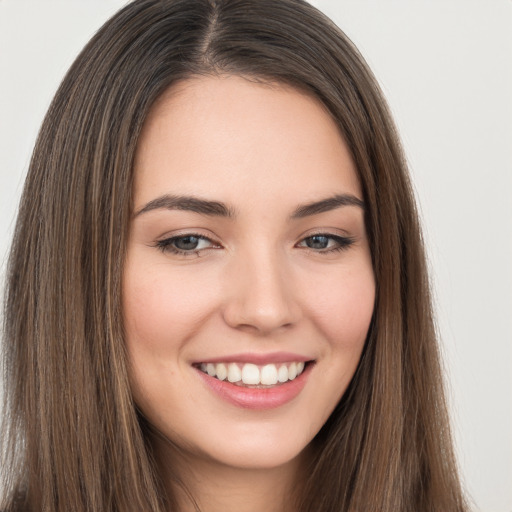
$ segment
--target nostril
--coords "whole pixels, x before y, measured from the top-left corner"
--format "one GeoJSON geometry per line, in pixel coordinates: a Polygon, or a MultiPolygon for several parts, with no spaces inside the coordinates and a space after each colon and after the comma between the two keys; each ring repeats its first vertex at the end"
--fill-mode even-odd
{"type": "Polygon", "coordinates": [[[292,285],[293,281],[292,276],[288,275],[286,264],[276,259],[275,249],[269,249],[266,242],[262,243],[257,251],[245,252],[229,270],[226,300],[223,311],[225,322],[232,327],[249,333],[260,334],[265,334],[273,332],[277,329],[288,329],[295,324],[300,316],[300,308],[292,285]]]}
{"type": "Polygon", "coordinates": [[[224,319],[229,326],[250,333],[268,334],[277,330],[288,329],[292,327],[296,322],[299,315],[293,313],[288,305],[269,307],[268,303],[265,307],[259,307],[248,301],[230,304],[224,311],[224,319]]]}

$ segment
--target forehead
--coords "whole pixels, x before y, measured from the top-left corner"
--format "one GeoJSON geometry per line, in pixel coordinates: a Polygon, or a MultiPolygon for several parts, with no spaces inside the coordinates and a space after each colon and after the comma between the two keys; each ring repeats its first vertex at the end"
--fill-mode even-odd
{"type": "Polygon", "coordinates": [[[283,199],[283,190],[290,201],[302,202],[337,193],[351,193],[361,198],[359,179],[350,154],[335,122],[320,102],[312,96],[286,85],[256,83],[237,76],[193,78],[174,85],[163,94],[151,109],[140,136],[135,163],[135,199],[136,207],[164,193],[210,196],[231,203],[261,200],[266,201],[283,199]]]}

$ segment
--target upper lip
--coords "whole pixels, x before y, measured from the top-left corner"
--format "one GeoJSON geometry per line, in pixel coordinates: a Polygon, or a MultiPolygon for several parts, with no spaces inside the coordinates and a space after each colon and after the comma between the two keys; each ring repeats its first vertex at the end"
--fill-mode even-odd
{"type": "Polygon", "coordinates": [[[286,352],[275,352],[271,353],[243,353],[233,354],[194,361],[194,364],[203,363],[251,363],[257,365],[294,362],[305,362],[313,360],[314,358],[294,353],[286,352]]]}

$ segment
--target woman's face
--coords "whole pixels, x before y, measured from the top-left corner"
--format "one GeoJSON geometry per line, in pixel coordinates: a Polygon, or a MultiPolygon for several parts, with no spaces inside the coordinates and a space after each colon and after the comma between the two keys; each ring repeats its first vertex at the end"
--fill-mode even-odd
{"type": "Polygon", "coordinates": [[[335,124],[318,101],[287,86],[257,84],[239,77],[204,77],[187,80],[168,90],[151,111],[140,138],[135,165],[134,205],[123,285],[124,320],[134,399],[147,419],[184,452],[190,461],[199,458],[234,467],[268,468],[287,464],[300,454],[324,424],[345,391],[357,367],[373,311],[375,287],[369,247],[365,229],[361,187],[351,158],[335,124]]]}

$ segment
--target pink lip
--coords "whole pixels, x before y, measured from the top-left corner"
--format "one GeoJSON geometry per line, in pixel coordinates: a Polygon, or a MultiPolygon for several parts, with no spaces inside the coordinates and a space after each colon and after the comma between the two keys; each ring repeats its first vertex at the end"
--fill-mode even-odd
{"type": "Polygon", "coordinates": [[[250,363],[258,365],[294,362],[306,362],[311,360],[314,358],[287,352],[276,352],[266,354],[248,353],[232,354],[228,356],[224,356],[201,360],[194,363],[194,364],[205,363],[230,363],[234,362],[245,363],[250,363]]]}
{"type": "MultiPolygon", "coordinates": [[[[232,404],[238,407],[248,409],[270,409],[279,407],[289,402],[299,395],[306,383],[314,364],[309,364],[299,376],[295,379],[271,388],[248,388],[235,385],[227,381],[222,381],[207,374],[196,368],[196,370],[203,381],[211,390],[223,399],[232,404]]],[[[297,361],[294,358],[282,361],[297,361]]],[[[222,359],[223,363],[227,359],[222,359]]],[[[269,360],[265,358],[265,363],[269,360]]]]}

